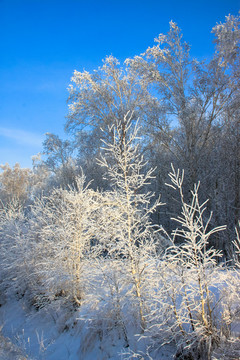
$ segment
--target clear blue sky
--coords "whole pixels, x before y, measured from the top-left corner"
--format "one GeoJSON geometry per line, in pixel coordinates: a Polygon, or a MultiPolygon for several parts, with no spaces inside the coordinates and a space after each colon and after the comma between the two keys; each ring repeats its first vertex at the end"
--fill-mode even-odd
{"type": "Polygon", "coordinates": [[[8,162],[11,166],[18,161],[22,167],[31,167],[31,156],[43,150],[41,145],[45,132],[52,132],[64,138],[64,126],[67,109],[66,101],[68,96],[67,88],[74,70],[91,70],[101,65],[103,57],[111,54],[123,61],[126,58],[139,54],[154,43],[154,38],[160,33],[167,33],[170,19],[178,23],[183,32],[184,38],[191,46],[191,52],[193,56],[201,58],[211,56],[213,49],[211,29],[218,22],[222,22],[229,13],[237,15],[240,9],[240,0],[206,0],[202,1],[158,0],[55,0],[0,0],[0,37],[1,41],[0,74],[0,165],[8,162]]]}

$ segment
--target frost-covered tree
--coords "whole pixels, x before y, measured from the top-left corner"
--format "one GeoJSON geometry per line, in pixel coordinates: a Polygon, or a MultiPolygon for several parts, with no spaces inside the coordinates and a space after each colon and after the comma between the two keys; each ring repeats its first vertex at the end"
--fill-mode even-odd
{"type": "Polygon", "coordinates": [[[27,168],[21,168],[19,163],[17,163],[11,168],[9,164],[1,165],[0,167],[2,171],[0,175],[0,192],[1,200],[5,203],[13,201],[11,200],[16,200],[20,203],[24,203],[28,200],[30,184],[32,174],[31,170],[27,168]]]}
{"type": "Polygon", "coordinates": [[[42,154],[38,152],[38,154],[32,156],[32,168],[31,189],[31,195],[32,199],[33,199],[40,196],[44,193],[48,193],[52,190],[51,183],[51,172],[49,168],[47,167],[42,158],[42,154]]]}
{"type": "Polygon", "coordinates": [[[31,245],[28,236],[28,219],[24,213],[24,209],[17,199],[14,199],[7,203],[4,207],[0,209],[0,268],[1,292],[11,296],[18,294],[20,297],[30,290],[30,275],[33,271],[34,267],[34,260],[31,251],[31,245]]]}
{"type": "Polygon", "coordinates": [[[43,149],[42,156],[43,154],[42,164],[50,170],[53,174],[54,182],[54,186],[61,186],[66,187],[74,184],[74,180],[76,176],[79,172],[76,165],[76,162],[73,156],[74,150],[74,145],[73,141],[60,139],[59,136],[51,133],[46,133],[46,138],[43,143],[43,149]]]}
{"type": "MultiPolygon", "coordinates": [[[[232,93],[231,100],[225,107],[222,117],[222,126],[221,133],[219,138],[221,145],[219,150],[217,162],[221,165],[218,174],[218,194],[222,196],[219,208],[219,213],[225,217],[229,227],[229,243],[231,243],[234,233],[234,227],[238,227],[238,223],[240,216],[240,132],[239,114],[240,94],[240,74],[239,70],[240,54],[240,20],[239,16],[228,15],[224,23],[217,24],[213,29],[216,45],[216,57],[220,65],[226,73],[229,79],[229,87],[232,93]]],[[[230,249],[228,250],[231,254],[230,249]]]]}
{"type": "Polygon", "coordinates": [[[40,290],[35,299],[41,307],[45,300],[54,300],[58,296],[62,296],[80,306],[84,291],[85,286],[84,279],[85,267],[91,252],[91,246],[94,242],[96,230],[94,226],[96,221],[95,214],[99,206],[98,201],[99,196],[92,190],[85,186],[85,178],[83,174],[82,176],[76,179],[76,186],[65,189],[54,189],[52,193],[48,196],[37,199],[32,207],[32,215],[30,223],[30,234],[35,245],[35,251],[39,256],[35,271],[39,278],[40,286],[40,290]]]}
{"type": "Polygon", "coordinates": [[[56,171],[55,170],[59,165],[64,166],[66,165],[71,157],[73,150],[72,145],[69,140],[65,140],[65,141],[61,139],[57,135],[50,133],[46,133],[46,138],[43,143],[43,155],[47,155],[47,159],[45,163],[52,171],[56,171]]]}
{"type": "Polygon", "coordinates": [[[150,88],[157,89],[161,112],[158,117],[155,117],[155,123],[152,123],[153,137],[159,136],[159,141],[164,142],[166,147],[171,149],[177,159],[181,159],[190,176],[190,186],[196,183],[201,173],[201,162],[206,153],[210,151],[214,125],[223,109],[224,105],[230,101],[232,94],[230,86],[230,80],[222,67],[215,58],[210,63],[194,61],[190,55],[190,46],[183,40],[181,31],[175,22],[170,22],[170,31],[165,35],[161,34],[155,39],[156,45],[147,49],[145,53],[128,61],[130,66],[138,73],[144,83],[148,82],[150,88]],[[171,122],[173,125],[169,126],[171,122]]]}
{"type": "Polygon", "coordinates": [[[220,23],[215,26],[212,31],[215,35],[215,41],[217,48],[217,52],[220,60],[223,67],[230,67],[234,71],[234,75],[239,78],[239,52],[240,48],[239,45],[240,31],[239,26],[240,16],[227,15],[224,23],[220,23]]]}
{"type": "Polygon", "coordinates": [[[195,186],[192,192],[192,199],[190,203],[185,201],[182,188],[184,174],[172,168],[170,175],[171,181],[170,187],[179,192],[182,206],[181,214],[174,219],[180,225],[172,234],[172,245],[167,250],[161,261],[157,264],[156,281],[155,285],[157,290],[153,297],[151,313],[152,326],[149,330],[153,337],[154,346],[162,346],[169,343],[176,343],[177,347],[176,359],[211,359],[212,351],[220,344],[221,332],[226,321],[221,290],[225,283],[225,276],[220,265],[217,265],[217,259],[222,257],[221,252],[209,246],[209,239],[214,233],[225,229],[225,225],[212,229],[208,229],[211,218],[205,219],[206,202],[200,204],[198,194],[199,184],[195,186]],[[175,241],[179,236],[182,240],[182,245],[177,245],[175,241]]]}
{"type": "Polygon", "coordinates": [[[153,177],[153,169],[145,170],[146,164],[143,158],[139,153],[139,149],[138,126],[132,127],[132,115],[128,112],[121,121],[117,122],[116,126],[110,129],[114,134],[113,143],[108,143],[104,142],[103,148],[104,154],[99,162],[107,171],[106,175],[110,182],[113,189],[108,195],[111,199],[103,211],[103,217],[98,219],[101,233],[101,241],[110,257],[124,259],[126,275],[130,284],[132,284],[131,290],[133,294],[133,301],[137,302],[138,311],[142,329],[144,329],[146,318],[145,299],[147,296],[145,289],[147,278],[148,259],[156,250],[156,241],[158,229],[152,225],[150,216],[160,204],[160,200],[153,201],[153,193],[144,190],[153,177]]]}
{"type": "Polygon", "coordinates": [[[91,73],[86,71],[83,72],[75,71],[72,79],[72,83],[69,88],[69,111],[68,120],[66,124],[66,130],[74,134],[81,155],[84,151],[87,154],[98,155],[99,153],[102,138],[108,141],[113,139],[113,132],[108,132],[108,126],[115,125],[124,118],[125,114],[129,111],[134,112],[131,121],[135,121],[139,117],[142,119],[151,110],[148,105],[152,98],[148,92],[142,81],[141,85],[136,74],[126,67],[120,66],[120,62],[112,56],[108,56],[103,60],[103,65],[91,73]]]}

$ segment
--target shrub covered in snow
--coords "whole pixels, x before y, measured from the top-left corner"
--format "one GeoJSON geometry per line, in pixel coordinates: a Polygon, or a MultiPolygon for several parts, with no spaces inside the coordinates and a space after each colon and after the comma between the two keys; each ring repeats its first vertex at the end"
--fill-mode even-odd
{"type": "Polygon", "coordinates": [[[146,170],[145,163],[138,150],[138,128],[129,113],[110,130],[113,134],[113,143],[103,143],[104,154],[98,163],[105,168],[111,189],[105,192],[95,191],[85,184],[85,175],[77,176],[74,187],[54,189],[49,195],[36,198],[28,213],[14,200],[1,210],[0,217],[1,257],[0,268],[1,292],[8,297],[16,296],[41,311],[48,311],[54,319],[59,332],[76,326],[82,335],[80,350],[87,357],[88,348],[97,346],[101,349],[119,344],[117,348],[123,351],[114,358],[158,359],[165,350],[170,348],[175,359],[212,359],[225,344],[227,348],[236,350],[236,327],[239,323],[239,256],[240,246],[238,236],[235,242],[236,252],[236,266],[228,267],[218,262],[223,254],[209,245],[210,236],[225,229],[224,225],[213,229],[210,217],[205,217],[206,202],[200,203],[198,194],[199,184],[194,186],[191,202],[185,200],[182,188],[184,174],[173,168],[169,175],[171,180],[170,187],[180,195],[181,213],[173,219],[178,225],[171,235],[151,222],[151,214],[161,205],[160,200],[153,201],[153,195],[147,188],[153,176],[153,169],[146,170]]]}

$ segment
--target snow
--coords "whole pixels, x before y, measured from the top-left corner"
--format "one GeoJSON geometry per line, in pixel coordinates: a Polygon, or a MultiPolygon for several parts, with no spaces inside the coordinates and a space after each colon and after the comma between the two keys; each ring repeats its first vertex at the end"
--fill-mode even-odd
{"type": "MultiPolygon", "coordinates": [[[[2,333],[0,337],[1,342],[0,347],[0,360],[93,360],[133,359],[135,352],[141,353],[141,348],[144,354],[145,345],[144,340],[139,341],[137,336],[132,332],[129,337],[132,348],[124,347],[124,341],[119,337],[119,333],[113,329],[105,333],[100,331],[89,319],[85,321],[80,319],[80,312],[68,313],[61,310],[58,314],[41,309],[37,311],[33,308],[29,309],[25,304],[23,299],[11,299],[11,303],[9,301],[0,307],[0,317],[2,325],[2,333]],[[63,329],[63,324],[65,324],[66,330],[63,329]]],[[[161,360],[172,359],[172,352],[166,349],[161,352],[161,360]]]]}
{"type": "Polygon", "coordinates": [[[59,323],[49,314],[42,309],[38,311],[32,309],[30,310],[25,307],[23,300],[13,301],[4,305],[0,309],[0,313],[3,325],[2,332],[4,336],[9,338],[15,346],[21,349],[32,359],[63,360],[72,360],[79,359],[79,351],[80,341],[79,334],[74,334],[73,328],[72,330],[60,332],[58,328],[59,323]]]}
{"type": "Polygon", "coordinates": [[[19,360],[25,360],[26,358],[23,353],[22,350],[12,343],[10,339],[5,337],[4,336],[0,334],[0,359],[3,360],[15,360],[16,358],[19,360]]]}
{"type": "MultiPolygon", "coordinates": [[[[92,307],[90,298],[77,309],[58,300],[38,310],[32,306],[27,305],[25,296],[20,299],[12,295],[5,299],[0,307],[0,321],[2,328],[0,335],[0,360],[108,360],[131,360],[135,359],[142,360],[169,360],[174,358],[174,347],[169,345],[151,352],[149,358],[145,350],[150,344],[149,339],[138,334],[136,324],[132,321],[130,308],[124,308],[123,314],[127,328],[128,341],[130,346],[126,347],[120,327],[115,325],[112,312],[111,303],[108,293],[101,280],[93,295],[95,300],[98,292],[100,300],[97,306],[92,307]]],[[[240,348],[238,338],[240,334],[240,317],[237,317],[232,328],[235,338],[233,343],[222,344],[220,348],[215,351],[213,360],[233,359],[229,356],[235,355],[234,360],[240,359],[240,348]]],[[[217,297],[219,289],[214,290],[217,297]]]]}
{"type": "Polygon", "coordinates": [[[2,332],[4,341],[1,341],[0,360],[21,359],[13,356],[25,353],[29,359],[50,360],[76,360],[82,359],[86,360],[99,359],[121,359],[121,348],[122,344],[110,347],[111,338],[100,340],[98,334],[92,330],[87,323],[81,320],[76,321],[77,313],[71,319],[70,314],[58,314],[56,319],[56,314],[46,312],[43,308],[38,311],[32,309],[30,310],[25,307],[23,300],[15,300],[2,306],[0,310],[1,321],[3,325],[2,332]],[[63,330],[61,324],[62,321],[61,316],[68,318],[69,329],[63,330]]]}

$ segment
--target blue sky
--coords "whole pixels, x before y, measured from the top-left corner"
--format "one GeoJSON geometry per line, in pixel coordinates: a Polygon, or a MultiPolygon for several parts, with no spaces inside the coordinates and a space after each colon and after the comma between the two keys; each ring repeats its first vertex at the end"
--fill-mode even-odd
{"type": "Polygon", "coordinates": [[[211,29],[218,22],[222,22],[229,13],[237,15],[240,9],[240,0],[210,0],[206,1],[148,0],[101,0],[0,0],[0,37],[1,41],[0,76],[0,164],[8,163],[12,166],[18,161],[22,167],[31,167],[31,156],[41,151],[45,133],[50,131],[62,137],[66,136],[63,129],[68,109],[66,102],[68,95],[67,88],[74,70],[82,71],[84,69],[90,71],[100,66],[104,57],[111,54],[122,61],[126,58],[139,54],[154,43],[154,38],[160,33],[167,33],[170,19],[178,23],[183,32],[184,38],[191,46],[191,55],[200,58],[211,56],[213,49],[211,29]]]}

